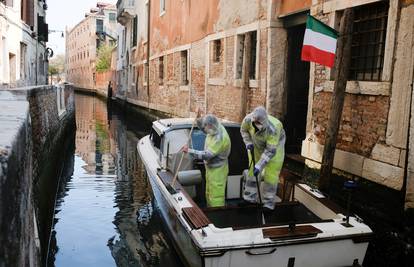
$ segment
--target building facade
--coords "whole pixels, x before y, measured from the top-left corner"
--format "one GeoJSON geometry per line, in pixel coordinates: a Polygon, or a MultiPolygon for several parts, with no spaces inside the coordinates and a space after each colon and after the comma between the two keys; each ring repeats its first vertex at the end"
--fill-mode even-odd
{"type": "Polygon", "coordinates": [[[101,81],[102,77],[111,75],[103,75],[96,70],[97,65],[98,53],[99,48],[105,45],[115,47],[116,43],[116,9],[113,5],[102,3],[98,3],[96,7],[91,9],[89,13],[85,14],[85,18],[71,29],[66,29],[66,77],[67,81],[73,83],[74,87],[93,91],[99,89],[103,86],[106,88],[108,81],[101,81]]]}
{"type": "Polygon", "coordinates": [[[334,28],[339,29],[339,22],[344,9],[353,8],[355,13],[351,69],[347,85],[345,101],[334,164],[335,170],[346,176],[361,177],[406,195],[406,207],[414,207],[414,161],[414,149],[409,150],[412,160],[406,160],[409,141],[414,142],[413,131],[409,132],[410,105],[412,96],[413,64],[414,0],[357,0],[353,1],[323,0],[214,0],[201,3],[195,1],[163,0],[142,1],[122,0],[117,2],[119,27],[118,64],[117,68],[118,96],[136,105],[164,112],[176,116],[190,116],[199,108],[228,120],[239,121],[256,106],[264,104],[270,113],[282,120],[288,137],[286,147],[288,154],[302,156],[310,167],[319,168],[322,157],[325,134],[334,80],[334,71],[320,65],[301,61],[300,57],[307,14],[312,15],[334,28]]]}
{"type": "Polygon", "coordinates": [[[0,3],[0,88],[12,88],[26,86],[47,84],[48,58],[48,51],[45,44],[48,40],[48,26],[46,23],[46,10],[47,8],[46,1],[30,0],[24,0],[20,1],[14,0],[2,0],[0,3]]]}

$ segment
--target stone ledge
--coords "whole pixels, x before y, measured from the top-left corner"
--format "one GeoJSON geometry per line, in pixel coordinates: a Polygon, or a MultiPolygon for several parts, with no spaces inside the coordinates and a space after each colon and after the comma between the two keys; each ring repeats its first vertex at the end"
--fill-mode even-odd
{"type": "MultiPolygon", "coordinates": [[[[347,81],[346,93],[354,94],[371,95],[379,95],[388,96],[390,95],[391,85],[389,82],[376,82],[356,81],[347,81]]],[[[323,85],[323,91],[329,92],[333,92],[334,85],[334,81],[325,81],[323,85]]]]}
{"type": "Polygon", "coordinates": [[[0,100],[0,108],[1,112],[0,117],[0,148],[2,151],[11,149],[14,141],[19,132],[21,127],[28,121],[29,111],[29,101],[18,101],[11,99],[15,101],[0,100]]]}
{"type": "MultiPolygon", "coordinates": [[[[336,149],[334,163],[334,168],[372,181],[397,190],[401,190],[403,181],[404,169],[387,163],[361,156],[357,154],[336,149]]],[[[312,141],[304,140],[302,143],[302,156],[308,159],[308,162],[312,161],[311,167],[316,168],[320,168],[319,164],[322,160],[323,150],[323,146],[312,141]]]]}
{"type": "Polygon", "coordinates": [[[323,13],[328,13],[353,7],[366,4],[381,1],[379,0],[332,0],[333,1],[328,1],[323,3],[323,13]]]}
{"type": "Polygon", "coordinates": [[[221,78],[209,78],[208,80],[208,84],[210,85],[221,86],[225,86],[226,84],[226,83],[225,79],[221,78]]]}
{"type": "MultiPolygon", "coordinates": [[[[356,154],[340,150],[337,149],[335,153],[334,163],[334,167],[343,171],[345,171],[358,176],[362,176],[362,170],[364,157],[356,154]]],[[[308,141],[307,139],[302,142],[302,155],[304,157],[320,163],[322,160],[323,150],[323,146],[317,143],[308,141]]]]}
{"type": "Polygon", "coordinates": [[[396,166],[398,166],[399,165],[400,155],[401,150],[397,148],[391,146],[387,146],[382,144],[376,144],[373,149],[371,153],[371,158],[374,160],[380,161],[386,163],[396,166]]]}
{"type": "Polygon", "coordinates": [[[401,190],[403,182],[404,169],[381,162],[366,158],[364,161],[362,177],[372,181],[386,186],[397,190],[401,190]]]}

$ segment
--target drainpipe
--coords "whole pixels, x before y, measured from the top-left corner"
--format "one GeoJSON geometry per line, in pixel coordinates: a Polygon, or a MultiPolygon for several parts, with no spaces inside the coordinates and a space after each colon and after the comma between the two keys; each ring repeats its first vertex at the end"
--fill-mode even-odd
{"type": "Polygon", "coordinates": [[[147,84],[147,93],[148,109],[150,109],[150,68],[149,70],[150,64],[150,21],[151,2],[151,0],[148,0],[147,17],[147,60],[146,64],[147,66],[146,70],[147,84]]]}

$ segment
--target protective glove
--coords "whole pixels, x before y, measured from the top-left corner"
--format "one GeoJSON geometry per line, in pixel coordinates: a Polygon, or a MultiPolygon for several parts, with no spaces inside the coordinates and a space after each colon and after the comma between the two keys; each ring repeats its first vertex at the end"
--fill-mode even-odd
{"type": "Polygon", "coordinates": [[[254,145],[252,144],[247,144],[246,147],[246,149],[252,151],[254,147],[254,145]]]}
{"type": "Polygon", "coordinates": [[[258,176],[260,174],[260,170],[259,169],[255,167],[253,172],[254,176],[258,176]]]}

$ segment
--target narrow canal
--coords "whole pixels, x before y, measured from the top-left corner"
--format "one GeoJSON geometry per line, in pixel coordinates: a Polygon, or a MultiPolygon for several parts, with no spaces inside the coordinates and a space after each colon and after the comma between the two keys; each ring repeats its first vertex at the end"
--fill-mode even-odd
{"type": "Polygon", "coordinates": [[[136,142],[150,130],[151,122],[143,116],[127,114],[115,108],[108,108],[105,102],[92,96],[76,95],[76,136],[71,151],[67,150],[61,174],[55,209],[55,214],[47,259],[48,266],[165,266],[182,266],[163,228],[161,218],[152,199],[150,186],[136,150],[136,142]]]}

